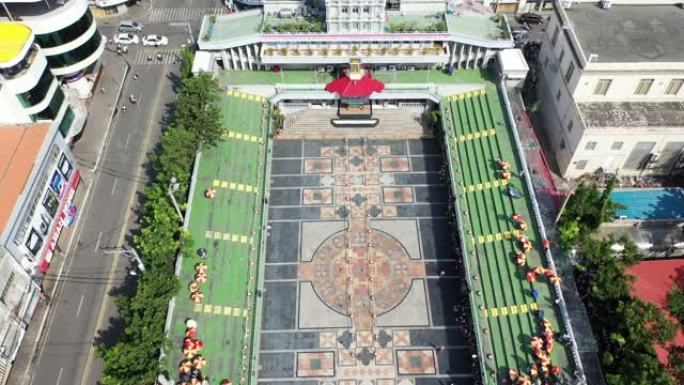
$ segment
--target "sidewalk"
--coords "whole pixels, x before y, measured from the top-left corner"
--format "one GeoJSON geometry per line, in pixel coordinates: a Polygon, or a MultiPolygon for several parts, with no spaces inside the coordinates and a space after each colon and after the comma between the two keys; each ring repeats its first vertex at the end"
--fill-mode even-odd
{"type": "Polygon", "coordinates": [[[24,385],[30,383],[32,376],[30,369],[38,358],[38,346],[44,337],[43,332],[46,324],[49,320],[53,302],[55,304],[59,296],[57,284],[74,240],[78,235],[78,230],[83,224],[81,218],[84,209],[88,202],[89,192],[93,182],[93,172],[101,154],[104,150],[103,145],[107,135],[128,69],[128,65],[118,56],[106,50],[102,58],[103,67],[97,88],[93,93],[93,97],[87,102],[88,116],[81,138],[72,146],[72,150],[78,162],[81,172],[82,180],[74,198],[74,203],[79,211],[76,224],[72,227],[63,229],[47,275],[52,278],[43,280],[43,290],[50,295],[51,301],[47,305],[41,301],[36,308],[8,377],[7,384],[24,385]],[[107,90],[104,94],[99,91],[103,86],[107,90]]]}

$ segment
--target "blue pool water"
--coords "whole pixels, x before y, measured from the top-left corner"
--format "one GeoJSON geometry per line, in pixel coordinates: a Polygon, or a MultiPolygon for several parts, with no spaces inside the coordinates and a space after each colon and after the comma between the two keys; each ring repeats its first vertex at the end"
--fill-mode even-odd
{"type": "Polygon", "coordinates": [[[617,189],[612,192],[610,196],[612,200],[625,206],[625,208],[617,211],[616,217],[625,216],[629,219],[680,219],[684,218],[684,191],[680,188],[653,188],[651,189],[617,189]]]}

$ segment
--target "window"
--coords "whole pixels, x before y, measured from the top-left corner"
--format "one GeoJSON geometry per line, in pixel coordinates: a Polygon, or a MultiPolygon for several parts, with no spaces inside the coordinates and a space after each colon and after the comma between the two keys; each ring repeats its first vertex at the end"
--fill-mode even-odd
{"type": "Polygon", "coordinates": [[[568,68],[565,75],[565,80],[566,82],[570,82],[572,76],[575,69],[575,65],[573,61],[572,60],[569,64],[568,68]]]}
{"type": "Polygon", "coordinates": [[[94,21],[91,11],[86,9],[86,12],[82,17],[72,24],[60,30],[54,32],[43,34],[37,34],[35,37],[36,42],[43,48],[50,48],[66,44],[81,36],[90,28],[94,21]]]}
{"type": "Polygon", "coordinates": [[[58,130],[61,134],[63,138],[67,137],[75,116],[71,108],[72,107],[67,107],[67,108],[61,122],[59,123],[58,130]]]}
{"type": "Polygon", "coordinates": [[[568,132],[571,132],[573,128],[574,123],[571,119],[568,123],[567,128],[568,132]]]}
{"type": "Polygon", "coordinates": [[[96,52],[102,42],[102,38],[99,32],[96,31],[87,41],[80,46],[63,53],[55,55],[47,56],[47,60],[50,67],[57,68],[66,67],[82,61],[96,52]]]}
{"type": "Polygon", "coordinates": [[[556,96],[556,100],[559,101],[561,97],[561,90],[559,89],[556,96]]]}
{"type": "Polygon", "coordinates": [[[47,107],[43,110],[36,114],[32,114],[31,116],[34,121],[41,120],[54,120],[58,114],[64,102],[65,96],[61,88],[57,87],[53,96],[50,102],[47,107]]]}
{"type": "Polygon", "coordinates": [[[358,14],[359,12],[359,7],[353,7],[352,10],[353,13],[358,14]]]}
{"type": "Polygon", "coordinates": [[[594,150],[596,148],[597,142],[591,141],[589,143],[588,141],[585,147],[585,150],[594,150]]]}
{"type": "Polygon", "coordinates": [[[43,73],[34,87],[27,91],[17,95],[23,107],[28,108],[36,105],[43,101],[47,94],[54,79],[53,75],[48,68],[45,68],[43,73]]]}
{"type": "Polygon", "coordinates": [[[580,160],[576,162],[576,164],[575,168],[578,170],[583,170],[586,168],[588,161],[586,160],[580,160]]]}
{"type": "Polygon", "coordinates": [[[552,47],[555,47],[556,44],[559,36],[560,30],[560,28],[558,27],[556,27],[551,41],[552,47]]]}
{"type": "Polygon", "coordinates": [[[635,92],[636,95],[646,95],[649,91],[654,81],[654,79],[641,79],[638,84],[636,89],[635,92]]]}
{"type": "Polygon", "coordinates": [[[348,7],[342,7],[341,10],[343,14],[347,14],[349,10],[348,7]]]}
{"type": "Polygon", "coordinates": [[[684,79],[672,79],[667,88],[665,92],[666,95],[677,95],[681,89],[683,84],[684,84],[684,79]]]}
{"type": "Polygon", "coordinates": [[[565,54],[564,50],[561,50],[560,55],[559,53],[559,57],[558,62],[559,68],[562,63],[564,58],[564,52],[565,54]]]}
{"type": "Polygon", "coordinates": [[[611,147],[611,150],[620,150],[623,146],[623,142],[619,141],[621,142],[614,142],[611,147]]]}
{"type": "Polygon", "coordinates": [[[363,8],[363,12],[366,13],[370,13],[370,7],[366,6],[364,7],[363,8]]]}
{"type": "Polygon", "coordinates": [[[594,90],[594,95],[606,95],[610,86],[613,80],[609,79],[601,79],[599,80],[598,80],[597,84],[594,90]]]}

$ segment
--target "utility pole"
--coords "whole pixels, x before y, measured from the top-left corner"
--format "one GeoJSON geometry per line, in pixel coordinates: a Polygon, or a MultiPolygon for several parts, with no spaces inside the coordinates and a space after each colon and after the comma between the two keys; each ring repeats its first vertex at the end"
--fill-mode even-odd
{"type": "Polygon", "coordinates": [[[177,181],[176,177],[172,177],[167,191],[171,199],[175,209],[179,217],[181,222],[184,222],[184,218],[175,198],[174,193],[178,191],[180,186],[180,185],[177,181]]]}
{"type": "Polygon", "coordinates": [[[130,247],[126,248],[127,247],[115,247],[111,248],[101,248],[105,249],[104,254],[117,254],[119,253],[128,257],[136,262],[137,266],[141,273],[145,273],[145,267],[143,262],[139,255],[135,249],[130,247]]]}

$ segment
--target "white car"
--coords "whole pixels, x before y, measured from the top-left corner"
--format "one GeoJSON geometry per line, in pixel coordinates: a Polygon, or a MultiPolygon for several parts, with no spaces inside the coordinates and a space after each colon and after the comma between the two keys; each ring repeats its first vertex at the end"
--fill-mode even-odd
{"type": "Polygon", "coordinates": [[[160,35],[156,35],[152,34],[154,35],[148,35],[142,38],[142,45],[145,46],[156,46],[156,47],[169,45],[168,44],[168,38],[165,36],[160,35]]]}
{"type": "Polygon", "coordinates": [[[113,41],[116,44],[128,45],[131,44],[137,45],[139,42],[139,37],[136,35],[129,33],[119,33],[114,36],[113,41]]]}

